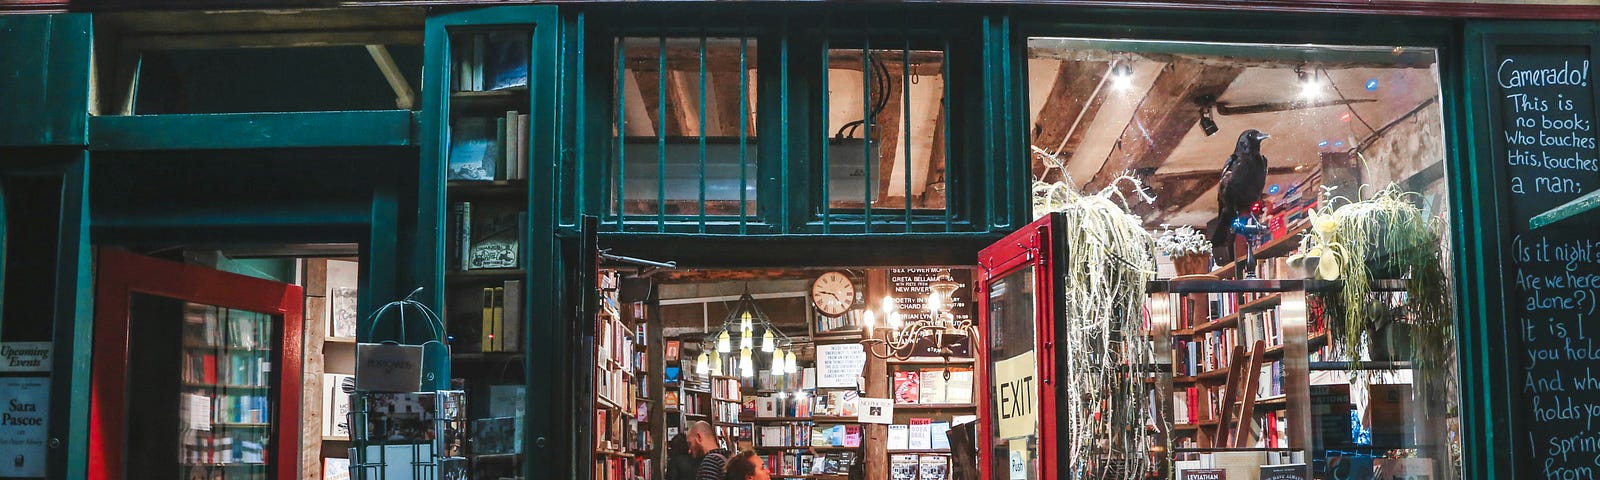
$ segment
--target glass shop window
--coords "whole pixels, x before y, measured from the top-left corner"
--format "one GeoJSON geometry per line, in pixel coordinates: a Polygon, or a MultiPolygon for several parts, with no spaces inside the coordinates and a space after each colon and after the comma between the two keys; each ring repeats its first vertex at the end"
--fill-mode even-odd
{"type": "Polygon", "coordinates": [[[906,223],[919,214],[942,215],[946,207],[946,160],[950,145],[945,134],[950,123],[946,93],[946,48],[903,41],[871,42],[858,41],[847,47],[843,40],[832,42],[825,59],[826,78],[825,103],[827,144],[823,166],[822,188],[826,193],[826,211],[831,215],[863,214],[865,223],[874,223],[871,217],[906,223]]]}
{"type": "Polygon", "coordinates": [[[47,459],[51,409],[66,402],[52,401],[50,394],[53,379],[55,325],[54,306],[57,272],[56,251],[62,183],[57,177],[0,177],[0,234],[0,257],[4,275],[0,280],[0,296],[11,301],[0,301],[0,403],[6,407],[5,420],[0,426],[0,435],[6,447],[5,464],[0,467],[0,476],[7,478],[59,478],[62,473],[47,471],[47,459]]]}
{"type": "MultiPolygon", "coordinates": [[[[1031,37],[1028,42],[1028,98],[1036,215],[1072,206],[1088,195],[1103,195],[1142,220],[1158,251],[1155,279],[1207,274],[1226,281],[1207,291],[1150,295],[1145,327],[1156,351],[1146,365],[1129,365],[1134,370],[1163,372],[1135,380],[1148,404],[1150,429],[1111,429],[1102,435],[1135,435],[1169,453],[1152,456],[1153,467],[1181,479],[1185,470],[1223,469],[1227,478],[1265,478],[1276,469],[1308,471],[1317,478],[1460,478],[1459,401],[1452,308],[1445,142],[1437,52],[1430,48],[1188,43],[1031,37]],[[1304,280],[1251,291],[1236,279],[1304,280]]],[[[1071,448],[1134,444],[1124,439],[1073,438],[1071,448]]],[[[1099,451],[1103,466],[1147,452],[1099,451]]]]}
{"type": "Polygon", "coordinates": [[[685,221],[689,217],[755,217],[758,213],[757,73],[758,43],[754,37],[626,37],[615,39],[615,77],[609,189],[609,212],[626,220],[685,221]]]}

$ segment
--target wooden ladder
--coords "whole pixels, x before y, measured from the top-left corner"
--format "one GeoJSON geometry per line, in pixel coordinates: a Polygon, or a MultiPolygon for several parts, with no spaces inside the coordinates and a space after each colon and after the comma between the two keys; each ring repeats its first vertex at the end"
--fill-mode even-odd
{"type": "Polygon", "coordinates": [[[1224,389],[1223,401],[1218,410],[1219,417],[1214,425],[1206,425],[1211,428],[1212,447],[1217,448],[1248,448],[1253,438],[1251,426],[1258,390],[1260,372],[1265,346],[1264,341],[1258,339],[1248,351],[1241,345],[1235,345],[1224,389]]]}

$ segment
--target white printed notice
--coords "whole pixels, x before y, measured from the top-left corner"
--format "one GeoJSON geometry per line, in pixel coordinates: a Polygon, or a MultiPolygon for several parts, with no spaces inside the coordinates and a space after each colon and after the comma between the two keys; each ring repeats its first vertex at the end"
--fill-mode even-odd
{"type": "Polygon", "coordinates": [[[0,377],[0,425],[0,477],[43,477],[45,473],[49,387],[49,379],[44,377],[0,377]]]}
{"type": "Polygon", "coordinates": [[[50,368],[50,353],[52,349],[52,342],[0,342],[0,372],[48,372],[50,368]]]}
{"type": "Polygon", "coordinates": [[[1517,478],[1565,479],[1596,478],[1600,471],[1600,381],[1600,326],[1595,323],[1600,292],[1600,234],[1592,214],[1534,230],[1528,220],[1600,187],[1600,152],[1597,148],[1591,61],[1593,54],[1587,41],[1564,45],[1496,45],[1491,54],[1489,82],[1493,157],[1504,168],[1499,193],[1509,206],[1509,264],[1505,281],[1514,285],[1515,293],[1507,298],[1515,317],[1507,320],[1506,330],[1519,333],[1508,349],[1521,369],[1512,374],[1523,422],[1514,440],[1520,444],[1517,478]]]}
{"type": "Polygon", "coordinates": [[[877,398],[859,397],[857,400],[857,409],[858,419],[859,423],[882,424],[887,425],[893,423],[893,418],[894,408],[892,400],[887,398],[877,398]]]}
{"type": "Polygon", "coordinates": [[[866,361],[866,353],[861,344],[852,343],[848,344],[817,345],[816,349],[817,361],[817,388],[852,388],[857,387],[857,379],[861,374],[866,361]]]}

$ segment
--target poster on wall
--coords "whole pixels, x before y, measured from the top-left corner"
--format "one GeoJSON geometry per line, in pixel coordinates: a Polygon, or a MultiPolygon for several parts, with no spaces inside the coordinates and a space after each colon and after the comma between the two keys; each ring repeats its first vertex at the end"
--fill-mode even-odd
{"type": "Polygon", "coordinates": [[[51,342],[0,342],[0,372],[48,372],[50,367],[50,354],[52,347],[51,342]]]}
{"type": "Polygon", "coordinates": [[[327,335],[331,337],[353,339],[356,335],[356,331],[359,315],[357,302],[359,277],[359,263],[350,261],[328,260],[326,268],[327,276],[326,287],[327,309],[327,324],[329,328],[327,335]]]}
{"type": "Polygon", "coordinates": [[[816,388],[850,388],[857,387],[857,380],[861,373],[866,361],[866,353],[861,344],[855,343],[816,346],[817,366],[817,377],[816,388]]]}
{"type": "Polygon", "coordinates": [[[1037,368],[1034,351],[1030,351],[995,363],[994,368],[994,399],[997,417],[998,437],[1011,440],[1036,434],[1036,423],[1038,391],[1035,376],[1037,368]]]}
{"type": "Polygon", "coordinates": [[[33,477],[45,477],[48,404],[49,394],[49,379],[44,377],[0,377],[0,478],[33,477]]]}

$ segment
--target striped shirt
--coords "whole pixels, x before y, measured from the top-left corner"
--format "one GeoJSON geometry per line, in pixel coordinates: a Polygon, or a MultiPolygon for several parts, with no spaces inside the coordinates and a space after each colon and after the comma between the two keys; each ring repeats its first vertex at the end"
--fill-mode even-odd
{"type": "Polygon", "coordinates": [[[723,480],[725,465],[729,457],[729,451],[722,448],[718,448],[707,453],[702,459],[696,474],[695,480],[723,480]]]}

